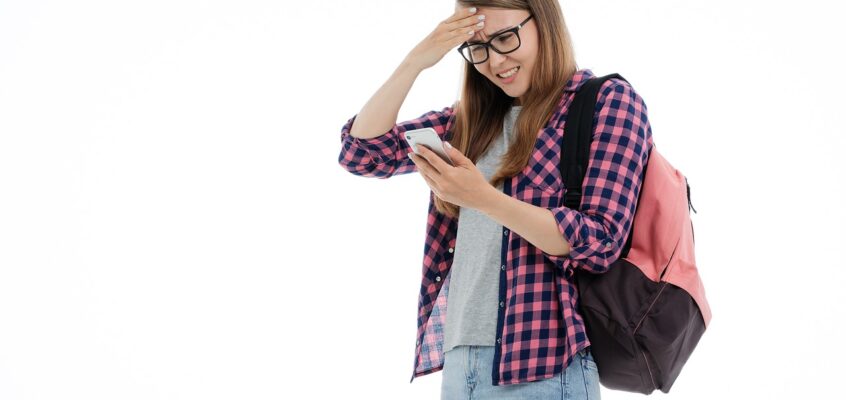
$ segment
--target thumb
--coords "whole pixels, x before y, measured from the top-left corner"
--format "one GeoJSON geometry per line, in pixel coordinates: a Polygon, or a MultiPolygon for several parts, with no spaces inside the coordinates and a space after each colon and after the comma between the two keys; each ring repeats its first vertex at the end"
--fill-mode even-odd
{"type": "Polygon", "coordinates": [[[450,143],[445,141],[444,144],[444,149],[447,154],[453,162],[457,165],[464,164],[467,159],[461,151],[452,147],[450,143]]]}

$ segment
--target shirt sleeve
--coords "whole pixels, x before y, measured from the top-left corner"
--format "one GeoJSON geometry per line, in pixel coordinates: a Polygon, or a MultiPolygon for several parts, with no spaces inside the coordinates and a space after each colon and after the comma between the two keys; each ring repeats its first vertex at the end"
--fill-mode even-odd
{"type": "Polygon", "coordinates": [[[651,146],[651,128],[648,121],[646,104],[627,82],[617,79],[611,79],[603,83],[595,108],[593,137],[590,149],[590,159],[582,188],[582,197],[579,210],[574,210],[563,206],[550,209],[558,225],[559,231],[572,248],[569,254],[560,256],[543,254],[569,277],[573,275],[575,268],[580,268],[592,273],[604,273],[619,256],[624,246],[633,220],[642,178],[651,146]]]}
{"type": "Polygon", "coordinates": [[[425,113],[419,117],[411,120],[399,123],[382,135],[365,139],[354,137],[349,134],[357,114],[348,120],[341,130],[341,138],[342,146],[338,160],[340,165],[352,174],[368,177],[388,178],[394,175],[404,174],[418,171],[416,165],[407,157],[411,149],[406,141],[402,139],[402,133],[410,130],[430,127],[434,129],[441,139],[445,141],[453,121],[454,106],[448,106],[439,111],[433,110],[425,113]]]}

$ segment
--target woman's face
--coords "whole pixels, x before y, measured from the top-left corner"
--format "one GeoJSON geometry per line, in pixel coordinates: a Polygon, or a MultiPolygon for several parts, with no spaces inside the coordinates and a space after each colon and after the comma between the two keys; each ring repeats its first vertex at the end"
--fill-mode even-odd
{"type": "MultiPolygon", "coordinates": [[[[501,88],[509,97],[516,97],[514,105],[521,105],[520,98],[528,90],[537,52],[538,34],[534,17],[526,21],[518,31],[520,44],[517,50],[503,55],[488,47],[488,60],[474,65],[477,71],[501,88]],[[508,78],[502,78],[497,74],[506,73],[515,67],[519,67],[516,74],[508,78]]],[[[487,42],[494,35],[498,32],[512,28],[524,21],[530,14],[528,10],[524,10],[478,7],[477,15],[485,15],[485,26],[467,41],[471,43],[487,42]]],[[[500,45],[502,38],[498,37],[491,42],[496,46],[500,45]]]]}

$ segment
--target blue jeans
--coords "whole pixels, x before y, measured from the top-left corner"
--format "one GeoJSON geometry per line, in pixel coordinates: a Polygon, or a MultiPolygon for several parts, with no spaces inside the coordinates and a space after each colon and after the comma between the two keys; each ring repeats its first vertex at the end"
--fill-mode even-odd
{"type": "Polygon", "coordinates": [[[494,346],[474,346],[460,345],[446,352],[444,356],[444,365],[442,373],[441,400],[468,399],[560,399],[564,400],[577,399],[600,400],[600,390],[598,369],[588,348],[578,353],[567,368],[562,372],[550,378],[537,381],[497,386],[493,386],[491,381],[494,346]]]}

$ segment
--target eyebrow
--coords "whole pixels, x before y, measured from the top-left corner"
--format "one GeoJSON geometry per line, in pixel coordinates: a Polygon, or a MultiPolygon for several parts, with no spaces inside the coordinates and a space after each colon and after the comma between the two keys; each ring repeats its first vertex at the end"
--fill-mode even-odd
{"type": "MultiPolygon", "coordinates": [[[[489,38],[505,31],[511,29],[515,27],[516,26],[511,26],[504,28],[497,31],[486,36],[489,38]]],[[[468,40],[468,43],[480,43],[483,41],[474,39],[472,40],[468,40]]]]}

